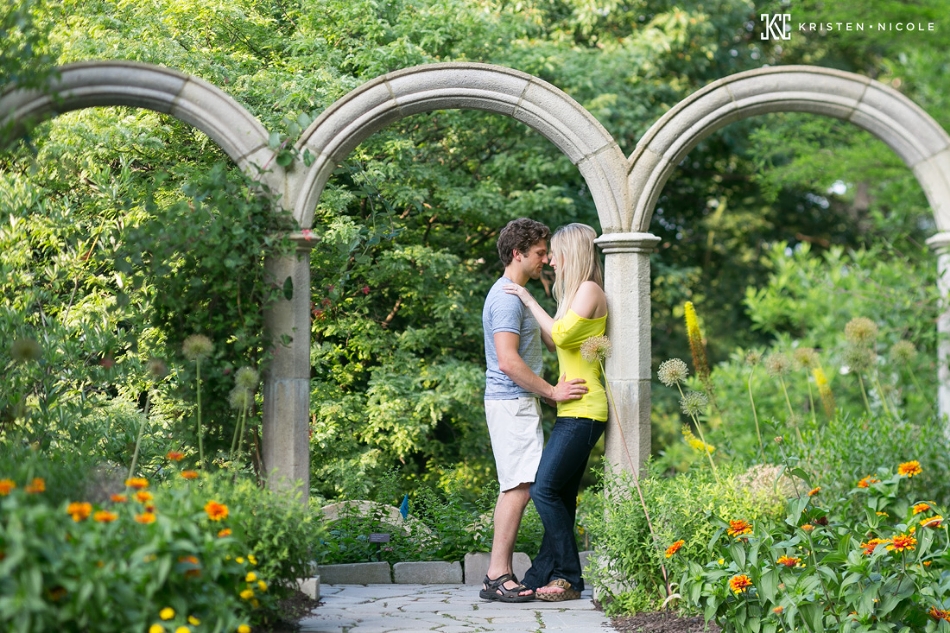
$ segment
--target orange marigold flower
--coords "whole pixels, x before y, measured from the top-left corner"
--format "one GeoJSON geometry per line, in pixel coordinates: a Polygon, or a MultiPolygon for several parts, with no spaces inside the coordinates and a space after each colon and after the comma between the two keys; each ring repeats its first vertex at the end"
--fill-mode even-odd
{"type": "Polygon", "coordinates": [[[870,475],[861,479],[857,484],[857,488],[868,488],[872,484],[881,482],[874,476],[870,475]]]}
{"type": "Polygon", "coordinates": [[[814,496],[820,492],[821,488],[820,486],[814,488],[808,492],[808,497],[814,496]]]}
{"type": "Polygon", "coordinates": [[[219,521],[228,518],[228,510],[227,506],[212,500],[207,503],[204,508],[210,520],[215,521],[219,521]]]}
{"type": "Polygon", "coordinates": [[[732,577],[729,581],[730,588],[735,594],[743,593],[753,586],[751,579],[746,574],[740,574],[732,577]]]}
{"type": "Polygon", "coordinates": [[[786,566],[787,567],[793,567],[801,562],[801,559],[798,557],[783,555],[777,559],[777,564],[786,566]]]}
{"type": "Polygon", "coordinates": [[[166,454],[166,458],[171,461],[181,461],[185,456],[184,452],[174,451],[170,451],[166,454]]]}
{"type": "Polygon", "coordinates": [[[185,470],[180,473],[180,476],[188,480],[193,480],[198,478],[198,472],[193,470],[185,470]]]}
{"type": "Polygon", "coordinates": [[[928,519],[924,519],[920,522],[923,527],[938,528],[942,526],[943,517],[939,515],[935,515],[928,519]]]}
{"type": "Polygon", "coordinates": [[[727,532],[728,535],[738,537],[752,532],[753,528],[751,524],[741,519],[739,520],[732,520],[729,522],[730,526],[727,532]]]}
{"type": "Polygon", "coordinates": [[[871,555],[875,550],[877,546],[881,544],[890,543],[890,539],[872,538],[868,542],[860,544],[860,547],[864,548],[864,555],[871,555]]]}
{"type": "Polygon", "coordinates": [[[118,519],[118,514],[116,513],[104,510],[101,510],[94,513],[93,518],[94,522],[107,523],[112,522],[118,519]]]}
{"type": "Polygon", "coordinates": [[[232,532],[233,531],[229,528],[223,528],[225,529],[221,529],[218,533],[218,537],[221,538],[231,536],[232,532]]]}
{"type": "Polygon", "coordinates": [[[811,524],[805,524],[799,527],[801,528],[801,529],[807,532],[809,532],[813,530],[815,526],[811,524]]]}
{"type": "Polygon", "coordinates": [[[922,473],[922,469],[917,459],[900,464],[898,467],[898,474],[902,476],[912,477],[922,473]]]}
{"type": "Polygon", "coordinates": [[[145,503],[153,499],[153,495],[148,491],[144,490],[139,490],[135,495],[136,500],[142,503],[145,503]]]}
{"type": "Polygon", "coordinates": [[[42,493],[46,490],[45,479],[37,477],[33,479],[30,483],[25,486],[24,489],[27,493],[32,494],[42,493]]]}
{"type": "Polygon", "coordinates": [[[924,512],[931,509],[931,506],[927,503],[919,503],[914,505],[912,509],[914,515],[924,512]]]}
{"type": "Polygon", "coordinates": [[[91,503],[85,502],[71,502],[68,506],[66,512],[71,515],[74,522],[79,522],[89,517],[92,511],[92,507],[91,503]]]}
{"type": "Polygon", "coordinates": [[[944,620],[950,622],[950,611],[938,609],[936,607],[932,607],[928,614],[936,620],[944,620]]]}
{"type": "Polygon", "coordinates": [[[9,479],[2,479],[0,482],[0,496],[7,496],[12,490],[16,488],[15,482],[9,479]]]}
{"type": "Polygon", "coordinates": [[[914,550],[917,543],[916,538],[908,534],[898,534],[891,539],[891,543],[887,547],[887,551],[893,551],[902,552],[906,550],[914,550]]]}
{"type": "Polygon", "coordinates": [[[666,549],[665,553],[665,557],[668,558],[672,557],[685,543],[685,541],[681,539],[682,540],[678,540],[666,549]]]}
{"type": "Polygon", "coordinates": [[[125,485],[136,490],[141,490],[149,486],[147,479],[143,478],[134,477],[126,480],[125,485]]]}
{"type": "Polygon", "coordinates": [[[135,521],[136,521],[142,524],[150,524],[155,522],[156,518],[154,513],[150,512],[145,512],[135,516],[135,521]]]}
{"type": "Polygon", "coordinates": [[[782,614],[784,610],[783,606],[780,605],[775,607],[771,611],[777,615],[778,615],[782,614]]]}
{"type": "Polygon", "coordinates": [[[123,503],[127,501],[127,495],[123,494],[112,494],[110,497],[111,501],[118,503],[123,503]]]}

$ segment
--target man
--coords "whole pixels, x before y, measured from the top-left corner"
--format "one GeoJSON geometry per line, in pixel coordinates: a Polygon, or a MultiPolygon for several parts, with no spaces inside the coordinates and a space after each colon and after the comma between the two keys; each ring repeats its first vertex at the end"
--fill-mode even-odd
{"type": "Polygon", "coordinates": [[[548,227],[531,219],[522,218],[509,222],[499,234],[497,247],[505,272],[488,293],[483,310],[483,324],[487,369],[486,374],[485,409],[501,492],[494,511],[494,535],[488,572],[479,595],[483,599],[507,602],[524,602],[534,598],[533,591],[521,585],[512,570],[513,550],[523,513],[530,498],[529,487],[534,481],[543,448],[539,396],[551,402],[579,399],[588,391],[583,379],[561,380],[554,387],[540,376],[542,365],[542,336],[537,321],[516,295],[504,293],[503,285],[513,283],[523,286],[531,279],[539,279],[544,265],[548,262],[547,241],[550,236],[548,227]]]}

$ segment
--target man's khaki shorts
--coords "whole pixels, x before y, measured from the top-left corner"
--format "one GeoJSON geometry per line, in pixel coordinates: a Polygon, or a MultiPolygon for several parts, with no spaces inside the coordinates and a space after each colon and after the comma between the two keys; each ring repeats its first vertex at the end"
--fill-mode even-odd
{"type": "Polygon", "coordinates": [[[517,399],[503,400],[484,400],[486,415],[500,488],[503,492],[514,488],[520,484],[534,482],[543,449],[543,434],[541,424],[541,413],[539,400],[535,397],[522,397],[517,399]]]}

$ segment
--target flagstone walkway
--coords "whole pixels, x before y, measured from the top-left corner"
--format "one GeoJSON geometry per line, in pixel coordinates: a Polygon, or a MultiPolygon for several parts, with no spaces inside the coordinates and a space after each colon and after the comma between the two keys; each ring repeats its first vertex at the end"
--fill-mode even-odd
{"type": "Polygon", "coordinates": [[[478,585],[415,585],[394,584],[390,585],[321,585],[321,605],[309,616],[300,621],[300,633],[383,633],[436,631],[440,633],[480,633],[485,632],[536,633],[616,633],[606,616],[594,607],[589,590],[585,591],[580,600],[557,602],[534,601],[514,604],[485,601],[478,599],[478,585]]]}

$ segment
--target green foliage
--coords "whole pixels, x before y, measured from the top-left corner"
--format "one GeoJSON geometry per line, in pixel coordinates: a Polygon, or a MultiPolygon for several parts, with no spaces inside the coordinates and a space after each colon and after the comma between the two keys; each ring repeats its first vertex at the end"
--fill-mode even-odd
{"type": "Polygon", "coordinates": [[[610,614],[658,607],[665,597],[661,564],[665,565],[671,581],[675,581],[687,561],[704,558],[707,544],[715,532],[710,516],[766,518],[779,515],[782,509],[781,497],[772,488],[773,481],[764,481],[734,469],[720,468],[720,483],[716,483],[711,471],[707,468],[687,472],[672,478],[653,476],[641,478],[640,483],[658,542],[653,541],[641,506],[631,482],[621,477],[606,478],[602,491],[592,499],[585,522],[598,554],[584,576],[596,587],[611,598],[606,608],[610,614]],[[671,561],[665,558],[666,548],[681,539],[686,540],[681,550],[671,561]]]}
{"type": "Polygon", "coordinates": [[[765,520],[757,522],[750,533],[730,533],[730,524],[716,518],[719,529],[709,543],[713,561],[705,565],[691,561],[682,577],[681,590],[690,604],[702,609],[707,621],[714,619],[727,631],[773,631],[803,628],[811,631],[938,630],[946,612],[946,574],[948,541],[939,506],[919,501],[924,489],[906,475],[881,472],[881,478],[867,487],[853,487],[847,495],[858,499],[863,511],[855,517],[848,498],[827,497],[824,491],[790,500],[785,521],[765,520]]]}
{"type": "MultiPolygon", "coordinates": [[[[281,493],[260,486],[253,473],[234,473],[223,471],[215,474],[203,474],[195,481],[189,481],[172,474],[166,485],[168,489],[194,495],[199,492],[202,498],[211,498],[232,508],[228,518],[228,526],[232,531],[232,536],[245,546],[244,557],[255,557],[257,561],[255,571],[271,585],[269,591],[283,597],[297,590],[297,579],[311,577],[315,560],[314,544],[321,536],[323,528],[321,522],[313,515],[314,510],[300,503],[299,494],[281,493]]],[[[271,618],[279,617],[279,613],[273,611],[267,615],[271,618]]]]}
{"type": "Polygon", "coordinates": [[[143,630],[151,624],[186,625],[191,616],[213,631],[234,630],[253,609],[237,595],[246,588],[245,576],[253,567],[237,562],[244,545],[235,538],[219,538],[217,532],[224,523],[210,521],[203,507],[206,499],[182,489],[155,496],[156,513],[152,514],[137,501],[90,506],[49,502],[42,492],[26,492],[27,481],[17,479],[15,489],[0,498],[0,596],[0,619],[5,630],[22,632],[55,630],[72,631],[118,631],[143,630]]]}

